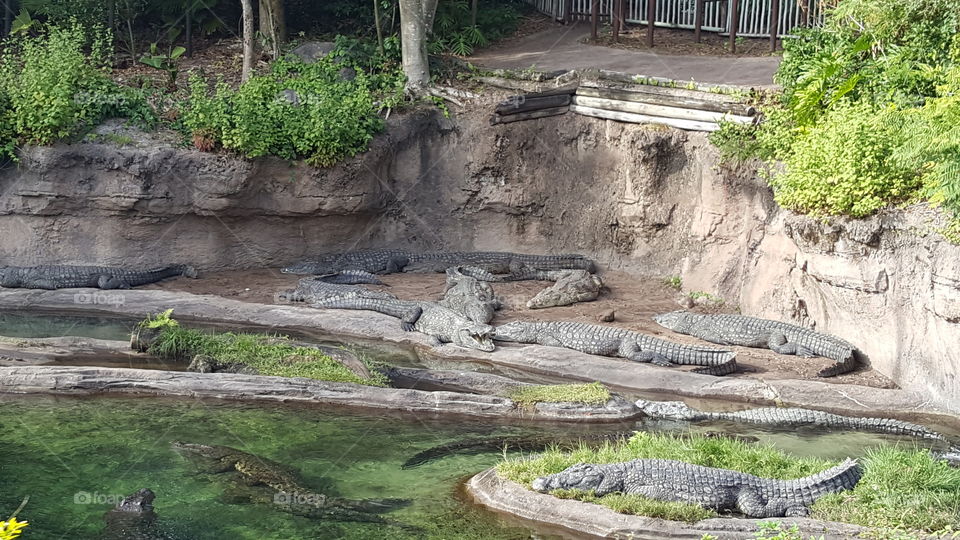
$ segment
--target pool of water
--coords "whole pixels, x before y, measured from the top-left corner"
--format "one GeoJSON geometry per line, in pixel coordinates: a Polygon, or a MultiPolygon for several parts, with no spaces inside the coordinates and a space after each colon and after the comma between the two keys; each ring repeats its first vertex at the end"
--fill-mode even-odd
{"type": "Polygon", "coordinates": [[[40,338],[72,336],[111,340],[129,341],[131,331],[137,322],[132,320],[79,316],[46,315],[18,312],[0,312],[0,336],[28,338],[40,338]]]}
{"type": "MultiPolygon", "coordinates": [[[[164,399],[29,397],[5,397],[0,402],[0,430],[4,438],[0,461],[0,516],[13,511],[27,495],[31,498],[19,517],[32,523],[25,538],[95,538],[101,532],[109,502],[146,486],[157,493],[156,510],[164,527],[173,538],[215,539],[410,538],[467,538],[504,539],[549,537],[500,518],[465,501],[458,488],[462,480],[496,463],[501,456],[496,452],[479,455],[446,457],[414,469],[401,470],[402,463],[419,451],[471,437],[569,435],[571,431],[643,429],[685,431],[689,424],[662,422],[596,427],[561,425],[509,425],[477,420],[445,420],[389,413],[363,414],[345,410],[164,399]],[[322,521],[286,514],[272,505],[239,500],[231,495],[237,489],[228,475],[204,473],[170,448],[173,440],[230,446],[285,465],[298,475],[305,486],[320,492],[350,498],[411,498],[412,504],[388,514],[397,524],[372,524],[322,521]]],[[[867,448],[894,440],[882,436],[842,433],[770,431],[753,427],[720,424],[693,426],[693,431],[724,430],[758,438],[794,453],[835,459],[859,455],[867,448]]]]}

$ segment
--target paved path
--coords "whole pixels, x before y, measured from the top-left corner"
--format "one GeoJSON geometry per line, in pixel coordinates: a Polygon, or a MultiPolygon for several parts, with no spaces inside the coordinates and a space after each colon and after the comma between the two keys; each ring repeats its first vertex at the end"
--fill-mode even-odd
{"type": "Polygon", "coordinates": [[[538,69],[546,71],[568,69],[598,68],[656,77],[664,77],[684,81],[693,80],[703,83],[726,84],[752,86],[771,86],[780,58],[776,56],[752,57],[729,57],[665,55],[642,51],[619,49],[585,44],[578,42],[589,34],[589,27],[585,22],[570,26],[560,26],[522,38],[503,47],[482,51],[468,59],[474,64],[489,68],[524,69],[534,66],[538,69]]]}

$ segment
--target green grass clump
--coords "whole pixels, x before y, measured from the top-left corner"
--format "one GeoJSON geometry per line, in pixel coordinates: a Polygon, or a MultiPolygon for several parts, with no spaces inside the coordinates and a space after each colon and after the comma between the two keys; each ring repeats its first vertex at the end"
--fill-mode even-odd
{"type": "MultiPolygon", "coordinates": [[[[854,491],[824,496],[811,507],[811,518],[847,522],[886,531],[954,532],[960,525],[960,472],[937,460],[926,450],[885,447],[869,452],[862,462],[864,474],[854,491]]],[[[795,479],[818,473],[837,464],[825,460],[790,456],[768,445],[751,444],[732,439],[710,438],[698,434],[678,435],[638,432],[628,440],[595,448],[583,446],[569,452],[554,447],[532,458],[507,458],[497,465],[497,471],[503,477],[529,487],[535,478],[560,472],[577,463],[613,463],[639,459],[672,459],[705,466],[728,469],[773,479],[795,479]]],[[[688,521],[709,517],[701,507],[684,503],[663,504],[632,495],[613,494],[601,497],[585,492],[562,492],[555,495],[604,505],[619,512],[688,521]]]]}
{"type": "Polygon", "coordinates": [[[551,494],[562,499],[573,499],[605,506],[619,513],[633,515],[646,516],[691,523],[718,516],[716,512],[694,504],[669,501],[661,501],[637,495],[613,493],[599,498],[592,493],[575,490],[555,490],[551,494]]]}
{"type": "Polygon", "coordinates": [[[541,385],[519,386],[508,392],[507,397],[522,406],[529,406],[543,402],[552,403],[567,402],[594,405],[604,405],[611,397],[609,390],[599,382],[587,384],[541,385]]]}
{"type": "Polygon", "coordinates": [[[811,516],[819,519],[850,522],[884,529],[903,530],[917,530],[929,532],[953,532],[960,528],[960,469],[953,468],[942,461],[935,460],[929,452],[891,447],[884,447],[870,451],[862,461],[865,468],[864,476],[853,491],[824,496],[811,507],[811,516]]]}
{"type": "Polygon", "coordinates": [[[175,325],[168,325],[152,344],[148,352],[163,358],[186,360],[198,355],[208,356],[223,364],[246,364],[264,375],[291,377],[302,377],[326,381],[355,383],[376,386],[386,386],[386,378],[375,371],[369,379],[358,376],[339,362],[316,349],[284,343],[285,338],[243,333],[228,333],[212,334],[175,325]]]}

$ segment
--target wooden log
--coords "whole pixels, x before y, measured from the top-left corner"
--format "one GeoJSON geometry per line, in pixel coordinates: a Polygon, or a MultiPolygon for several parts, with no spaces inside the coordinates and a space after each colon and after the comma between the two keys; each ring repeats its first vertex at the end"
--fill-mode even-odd
{"type": "Polygon", "coordinates": [[[600,70],[597,76],[596,72],[581,74],[580,86],[608,88],[615,88],[633,91],[692,98],[727,103],[742,103],[742,98],[730,94],[720,93],[712,90],[717,89],[732,92],[750,92],[750,88],[725,85],[706,85],[688,81],[680,81],[600,70]],[[649,84],[642,81],[656,81],[659,85],[649,84]]]}
{"type": "Polygon", "coordinates": [[[584,96],[574,96],[573,104],[580,106],[613,111],[687,120],[702,122],[717,123],[723,120],[744,124],[751,124],[755,120],[751,117],[732,115],[726,113],[644,103],[606,99],[584,96]]]}
{"type": "Polygon", "coordinates": [[[729,113],[742,116],[755,116],[757,111],[753,106],[739,103],[725,103],[698,99],[616,89],[580,86],[576,91],[576,95],[625,101],[645,103],[724,113],[729,113]]]}
{"type": "Polygon", "coordinates": [[[522,94],[527,98],[538,97],[543,97],[559,95],[568,95],[572,96],[577,90],[579,87],[579,80],[574,80],[574,81],[554,87],[549,87],[544,90],[536,92],[530,92],[522,94]]]}
{"type": "Polygon", "coordinates": [[[498,104],[495,109],[496,113],[502,115],[506,115],[543,109],[568,106],[570,103],[570,94],[561,94],[559,95],[537,97],[521,95],[519,96],[514,96],[509,99],[498,104]]]}
{"type": "Polygon", "coordinates": [[[622,122],[643,124],[648,123],[665,125],[691,131],[715,131],[719,129],[719,125],[715,123],[661,117],[615,111],[611,111],[576,105],[571,105],[570,110],[575,113],[598,118],[613,120],[622,122]]]}
{"type": "Polygon", "coordinates": [[[554,81],[538,82],[517,80],[498,77],[482,76],[475,79],[484,84],[500,88],[522,92],[528,95],[534,94],[540,96],[563,94],[570,94],[574,93],[579,85],[579,81],[577,80],[559,85],[554,81]]]}
{"type": "Polygon", "coordinates": [[[565,114],[571,109],[568,105],[563,107],[559,107],[507,115],[493,115],[490,120],[490,124],[494,125],[510,123],[521,121],[538,119],[565,114]]]}

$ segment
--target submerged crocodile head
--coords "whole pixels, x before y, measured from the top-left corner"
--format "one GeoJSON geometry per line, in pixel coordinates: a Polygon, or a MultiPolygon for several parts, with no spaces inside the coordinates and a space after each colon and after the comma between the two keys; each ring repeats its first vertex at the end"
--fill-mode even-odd
{"type": "Polygon", "coordinates": [[[494,330],[494,339],[500,341],[524,343],[536,343],[539,331],[538,327],[535,323],[520,321],[514,321],[498,326],[494,330]]]}
{"type": "Polygon", "coordinates": [[[579,463],[566,469],[562,472],[535,479],[532,484],[533,490],[543,493],[560,489],[567,490],[571,489],[587,491],[595,490],[598,496],[606,493],[599,493],[606,477],[605,471],[599,465],[579,463]]]}
{"type": "Polygon", "coordinates": [[[155,498],[155,494],[149,489],[145,488],[123,498],[115,508],[115,511],[131,513],[145,513],[153,511],[153,502],[155,498]]]}
{"type": "Polygon", "coordinates": [[[230,448],[222,446],[208,445],[193,443],[188,443],[180,441],[174,441],[170,444],[173,450],[186,454],[190,454],[200,456],[211,459],[220,459],[228,455],[237,452],[230,448]]]}
{"type": "Polygon", "coordinates": [[[495,345],[493,341],[494,327],[484,324],[474,324],[462,327],[457,330],[457,335],[459,339],[459,345],[469,348],[487,352],[491,352],[495,350],[495,345]]]}
{"type": "Polygon", "coordinates": [[[658,418],[680,420],[691,420],[697,418],[697,411],[691,408],[681,401],[650,401],[641,399],[635,402],[635,406],[647,416],[654,418],[658,418]]]}
{"type": "Polygon", "coordinates": [[[672,312],[653,316],[653,320],[662,326],[676,332],[682,333],[692,327],[700,315],[684,311],[674,311],[672,312]]]}

